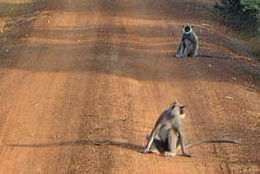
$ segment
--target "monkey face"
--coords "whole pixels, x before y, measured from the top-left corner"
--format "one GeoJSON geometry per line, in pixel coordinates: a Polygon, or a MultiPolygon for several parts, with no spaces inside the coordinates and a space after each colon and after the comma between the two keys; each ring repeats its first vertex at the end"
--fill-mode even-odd
{"type": "Polygon", "coordinates": [[[183,27],[183,32],[187,34],[191,32],[192,32],[192,30],[193,26],[188,24],[184,26],[183,27]]]}
{"type": "Polygon", "coordinates": [[[185,117],[185,113],[184,110],[185,106],[183,105],[182,104],[179,108],[180,117],[183,118],[185,117]]]}
{"type": "Polygon", "coordinates": [[[180,104],[179,103],[175,101],[170,107],[172,109],[172,113],[175,115],[177,115],[181,118],[184,118],[185,117],[185,113],[184,110],[185,106],[180,104]]]}
{"type": "Polygon", "coordinates": [[[184,114],[184,110],[185,106],[183,105],[181,106],[180,107],[180,113],[181,115],[184,114]]]}
{"type": "Polygon", "coordinates": [[[184,28],[185,32],[189,32],[190,31],[190,27],[188,26],[187,26],[184,28]]]}

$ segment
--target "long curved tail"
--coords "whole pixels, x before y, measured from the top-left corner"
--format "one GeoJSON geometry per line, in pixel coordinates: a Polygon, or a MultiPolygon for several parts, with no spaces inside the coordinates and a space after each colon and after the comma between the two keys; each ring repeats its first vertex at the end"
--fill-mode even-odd
{"type": "Polygon", "coordinates": [[[207,54],[198,54],[196,57],[210,58],[216,58],[229,59],[232,57],[228,55],[221,55],[207,54]]]}
{"type": "Polygon", "coordinates": [[[199,141],[187,144],[185,147],[186,148],[191,148],[191,147],[207,143],[228,143],[237,144],[241,144],[239,141],[235,140],[220,139],[212,139],[214,140],[209,140],[199,141]]]}

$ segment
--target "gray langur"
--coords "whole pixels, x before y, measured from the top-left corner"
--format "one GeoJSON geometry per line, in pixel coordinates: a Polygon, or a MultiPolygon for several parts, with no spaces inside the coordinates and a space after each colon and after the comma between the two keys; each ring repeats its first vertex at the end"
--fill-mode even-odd
{"type": "Polygon", "coordinates": [[[184,26],[183,27],[183,33],[180,45],[179,46],[178,50],[176,54],[176,57],[181,58],[188,57],[194,57],[198,55],[198,38],[196,34],[193,30],[193,26],[188,24],[184,26]]]}
{"type": "Polygon", "coordinates": [[[186,152],[186,149],[195,146],[206,143],[229,143],[240,144],[240,142],[233,140],[218,139],[212,140],[199,141],[191,143],[187,145],[184,145],[184,138],[181,119],[185,117],[185,115],[184,110],[185,106],[178,103],[179,102],[174,102],[169,108],[162,113],[156,122],[154,127],[151,133],[147,138],[148,142],[144,150],[143,149],[143,153],[155,153],[159,154],[163,152],[164,156],[175,156],[179,150],[182,150],[182,154],[185,156],[190,157],[192,156],[190,154],[186,152]]]}
{"type": "Polygon", "coordinates": [[[184,138],[183,132],[182,129],[181,118],[185,118],[184,107],[186,107],[182,105],[177,102],[174,102],[170,107],[161,114],[156,123],[153,130],[152,130],[151,134],[148,138],[149,140],[144,151],[144,153],[152,152],[155,153],[160,153],[160,151],[164,151],[164,155],[167,156],[175,156],[177,151],[176,149],[180,147],[181,147],[183,155],[186,156],[190,157],[190,154],[185,151],[184,138]]]}

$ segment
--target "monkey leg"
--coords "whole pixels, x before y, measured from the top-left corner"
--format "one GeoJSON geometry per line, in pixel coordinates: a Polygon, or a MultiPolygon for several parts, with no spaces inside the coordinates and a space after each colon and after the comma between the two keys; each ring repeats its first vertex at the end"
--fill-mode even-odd
{"type": "MultiPolygon", "coordinates": [[[[163,141],[160,140],[156,138],[153,140],[153,142],[149,150],[150,153],[154,153],[159,154],[162,150],[163,152],[163,141]]],[[[146,141],[150,141],[151,137],[151,135],[147,135],[146,139],[148,140],[146,141]]]]}
{"type": "Polygon", "coordinates": [[[168,151],[164,152],[164,155],[167,156],[176,156],[176,151],[177,153],[176,149],[178,145],[179,137],[178,139],[178,134],[172,129],[171,128],[168,132],[168,151]]]}
{"type": "Polygon", "coordinates": [[[195,46],[191,46],[190,49],[189,54],[188,52],[188,56],[193,57],[197,56],[197,48],[195,46]]]}
{"type": "Polygon", "coordinates": [[[198,51],[199,47],[198,44],[196,44],[195,49],[194,53],[195,51],[194,56],[196,56],[198,55],[198,51]]]}
{"type": "Polygon", "coordinates": [[[196,56],[198,56],[198,48],[195,48],[194,54],[194,58],[196,56]]]}
{"type": "Polygon", "coordinates": [[[193,47],[192,42],[188,40],[186,40],[184,41],[185,47],[185,48],[183,52],[183,57],[188,57],[188,56],[192,57],[195,55],[192,55],[196,53],[193,53],[194,48],[193,47]]]}
{"type": "Polygon", "coordinates": [[[184,48],[185,46],[184,47],[184,43],[182,40],[179,46],[179,48],[177,52],[176,57],[180,58],[183,57],[184,48]]]}
{"type": "Polygon", "coordinates": [[[176,149],[176,153],[181,150],[181,143],[179,135],[177,137],[178,141],[177,139],[176,149]]]}

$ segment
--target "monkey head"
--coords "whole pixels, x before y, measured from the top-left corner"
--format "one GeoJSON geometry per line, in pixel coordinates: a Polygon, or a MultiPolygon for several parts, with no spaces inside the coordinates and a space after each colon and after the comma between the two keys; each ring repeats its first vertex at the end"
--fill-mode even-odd
{"type": "Polygon", "coordinates": [[[185,117],[185,113],[184,110],[185,106],[181,104],[176,101],[172,103],[170,107],[171,111],[172,109],[172,114],[181,118],[184,118],[185,117]]]}
{"type": "Polygon", "coordinates": [[[188,34],[192,32],[193,26],[194,25],[186,24],[188,25],[183,25],[183,33],[188,34]]]}

